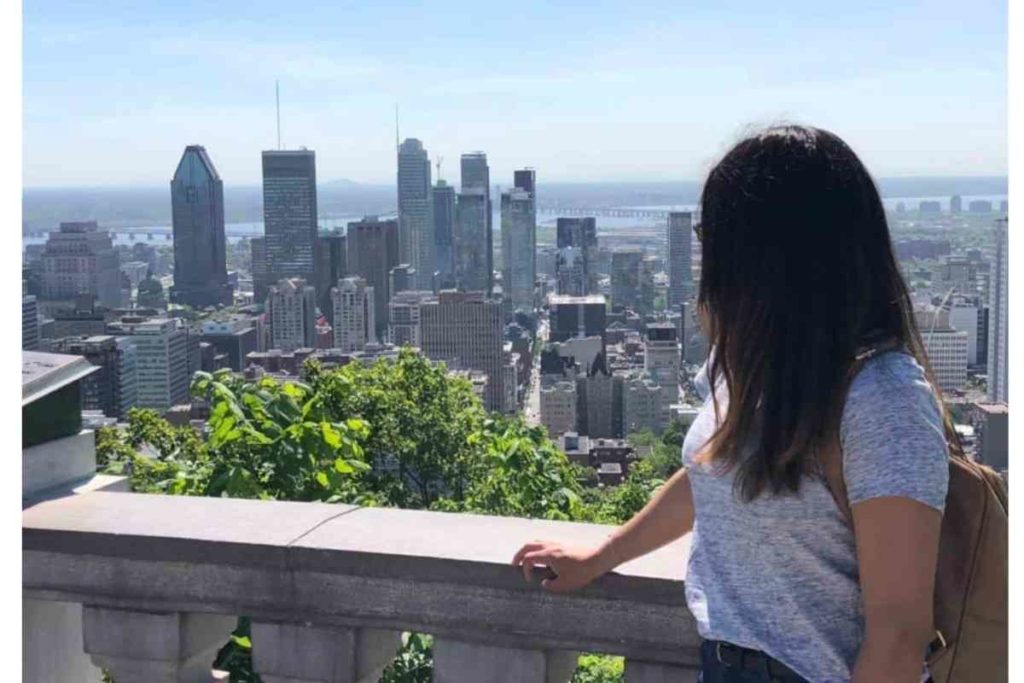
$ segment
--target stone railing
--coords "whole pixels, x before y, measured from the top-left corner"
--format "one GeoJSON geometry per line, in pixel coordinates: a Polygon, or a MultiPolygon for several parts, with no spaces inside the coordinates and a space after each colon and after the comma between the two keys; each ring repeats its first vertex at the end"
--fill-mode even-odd
{"type": "MultiPolygon", "coordinates": [[[[241,615],[251,617],[254,668],[266,683],[373,681],[395,654],[402,630],[433,634],[435,682],[556,682],[571,677],[579,651],[625,655],[627,682],[695,681],[699,640],[684,601],[683,580],[688,538],[627,564],[578,593],[555,595],[529,583],[508,562],[521,543],[540,538],[583,544],[600,542],[612,528],[598,525],[308,503],[275,502],[95,492],[40,503],[23,511],[23,593],[27,604],[75,606],[81,615],[83,649],[94,664],[108,670],[116,683],[210,681],[213,658],[241,615]]],[[[26,629],[25,638],[46,637],[26,629]]]]}

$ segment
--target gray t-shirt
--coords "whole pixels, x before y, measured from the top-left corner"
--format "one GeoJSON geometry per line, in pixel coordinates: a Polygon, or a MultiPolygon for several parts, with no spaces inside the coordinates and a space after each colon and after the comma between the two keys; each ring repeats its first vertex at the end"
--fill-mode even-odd
{"type": "MultiPolygon", "coordinates": [[[[702,636],[766,652],[813,683],[849,681],[863,635],[863,623],[854,537],[826,486],[817,478],[805,478],[797,495],[763,495],[746,504],[734,496],[732,475],[719,473],[710,465],[695,465],[693,459],[715,429],[715,415],[704,370],[695,382],[704,395],[705,403],[686,436],[681,455],[689,470],[696,514],[686,582],[686,598],[702,636]]],[[[851,384],[840,425],[845,481],[851,505],[876,497],[899,496],[910,498],[942,511],[948,484],[947,448],[938,400],[913,356],[890,351],[868,361],[851,384]]],[[[724,412],[727,400],[720,382],[719,407],[724,412]]]]}

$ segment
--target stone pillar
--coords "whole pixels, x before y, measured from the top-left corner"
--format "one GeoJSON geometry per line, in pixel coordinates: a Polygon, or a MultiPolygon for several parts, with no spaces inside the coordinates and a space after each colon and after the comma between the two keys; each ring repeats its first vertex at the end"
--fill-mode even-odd
{"type": "Polygon", "coordinates": [[[577,666],[578,653],[559,650],[535,650],[483,645],[435,637],[433,646],[435,683],[462,683],[466,681],[487,681],[491,683],[518,683],[522,682],[553,683],[564,683],[570,679],[577,666]]]}
{"type": "Polygon", "coordinates": [[[95,665],[108,670],[116,683],[209,683],[212,679],[212,664],[218,650],[225,644],[237,621],[235,617],[203,614],[155,613],[85,606],[83,614],[84,649],[95,665]]]}
{"type": "Polygon", "coordinates": [[[673,664],[646,662],[631,659],[627,659],[625,664],[624,683],[697,683],[699,670],[695,668],[673,664]]]}
{"type": "Polygon", "coordinates": [[[401,644],[400,633],[388,630],[316,626],[309,624],[262,622],[254,620],[252,624],[253,668],[265,683],[351,683],[376,682],[384,668],[392,661],[401,644]]]}

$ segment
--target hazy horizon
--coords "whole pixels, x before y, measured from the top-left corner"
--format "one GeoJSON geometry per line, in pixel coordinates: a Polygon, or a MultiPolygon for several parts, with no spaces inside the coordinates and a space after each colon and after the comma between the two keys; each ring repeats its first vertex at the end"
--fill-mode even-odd
{"type": "Polygon", "coordinates": [[[868,0],[841,14],[817,0],[723,3],[640,0],[626,6],[610,2],[522,3],[502,11],[467,3],[408,7],[390,0],[356,6],[320,0],[292,8],[265,0],[150,4],[113,0],[97,6],[66,0],[36,0],[23,7],[23,179],[26,187],[155,186],[168,182],[186,144],[203,144],[228,185],[256,185],[260,179],[260,150],[276,148],[274,82],[280,79],[283,146],[316,150],[319,176],[376,184],[392,183],[395,171],[395,105],[400,106],[400,135],[421,139],[433,160],[443,156],[443,177],[457,181],[459,153],[481,149],[488,154],[494,183],[510,180],[513,168],[534,166],[548,182],[655,181],[701,178],[713,162],[750,127],[787,119],[828,128],[845,138],[877,177],[1000,176],[1007,174],[1006,1],[982,0],[972,5],[966,31],[962,4],[942,0],[921,8],[868,0]]]}

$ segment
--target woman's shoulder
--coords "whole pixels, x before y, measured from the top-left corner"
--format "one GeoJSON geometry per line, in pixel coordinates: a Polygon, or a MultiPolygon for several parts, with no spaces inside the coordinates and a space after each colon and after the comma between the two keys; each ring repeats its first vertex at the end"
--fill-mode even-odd
{"type": "Polygon", "coordinates": [[[885,351],[867,360],[856,374],[850,384],[848,400],[861,399],[868,395],[878,393],[884,395],[894,392],[898,395],[915,394],[929,395],[937,399],[936,392],[929,382],[924,368],[912,354],[901,350],[885,351]]]}

